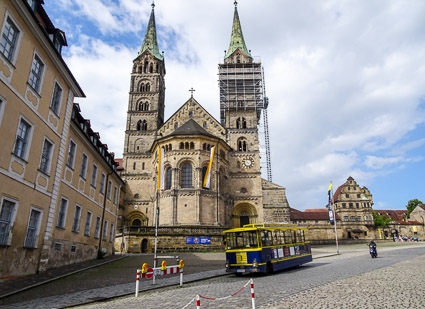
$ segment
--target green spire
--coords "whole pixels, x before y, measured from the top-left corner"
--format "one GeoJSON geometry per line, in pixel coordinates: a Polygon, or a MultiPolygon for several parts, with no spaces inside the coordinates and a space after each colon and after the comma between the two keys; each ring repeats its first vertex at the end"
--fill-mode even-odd
{"type": "Polygon", "coordinates": [[[155,20],[154,9],[155,5],[156,4],[152,3],[152,10],[149,21],[145,37],[143,43],[142,47],[138,53],[138,55],[142,54],[144,51],[148,50],[158,59],[163,61],[163,57],[159,51],[157,38],[155,20]]]}
{"type": "Polygon", "coordinates": [[[238,15],[237,6],[237,1],[234,2],[235,6],[234,17],[233,22],[231,38],[229,48],[225,56],[225,58],[229,57],[237,48],[239,48],[245,53],[249,56],[251,56],[251,55],[246,46],[243,35],[239,17],[238,15]]]}

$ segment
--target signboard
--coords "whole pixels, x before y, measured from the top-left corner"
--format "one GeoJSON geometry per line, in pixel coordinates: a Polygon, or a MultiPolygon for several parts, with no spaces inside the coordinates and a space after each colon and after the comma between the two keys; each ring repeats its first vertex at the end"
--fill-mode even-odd
{"type": "Polygon", "coordinates": [[[279,258],[283,258],[284,257],[283,248],[278,248],[278,254],[279,258]]]}
{"type": "Polygon", "coordinates": [[[148,268],[147,271],[146,276],[149,280],[153,275],[153,269],[152,268],[148,268]]]}
{"type": "Polygon", "coordinates": [[[211,244],[211,237],[186,237],[186,244],[211,244]]]}

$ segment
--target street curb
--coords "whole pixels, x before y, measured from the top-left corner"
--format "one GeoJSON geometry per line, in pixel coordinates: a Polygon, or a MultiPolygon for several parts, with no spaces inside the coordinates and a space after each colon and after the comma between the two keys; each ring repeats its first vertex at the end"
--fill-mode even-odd
{"type": "Polygon", "coordinates": [[[127,255],[115,259],[110,261],[105,261],[105,262],[90,266],[71,272],[49,279],[46,280],[38,283],[36,283],[12,292],[6,294],[0,295],[0,300],[7,297],[11,296],[30,289],[35,287],[40,286],[59,279],[78,273],[86,270],[100,266],[116,261],[129,257],[127,255]]]}

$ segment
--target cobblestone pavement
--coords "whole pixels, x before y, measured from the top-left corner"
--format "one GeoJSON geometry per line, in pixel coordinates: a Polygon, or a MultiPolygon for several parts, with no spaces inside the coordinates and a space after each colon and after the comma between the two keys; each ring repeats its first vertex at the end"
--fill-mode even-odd
{"type": "Polygon", "coordinates": [[[421,256],[383,268],[357,276],[335,282],[303,292],[265,307],[271,309],[284,309],[288,308],[295,309],[307,308],[310,309],[345,308],[367,309],[412,308],[422,309],[425,308],[425,256],[421,256]]]}
{"type": "MultiPolygon", "coordinates": [[[[108,285],[96,288],[88,288],[82,291],[74,292],[65,289],[70,285],[50,283],[37,288],[37,292],[41,289],[49,290],[58,289],[61,293],[55,296],[36,298],[30,301],[24,301],[23,297],[19,302],[3,307],[7,308],[61,308],[78,304],[87,303],[97,300],[110,300],[106,302],[98,302],[84,307],[93,308],[142,307],[146,309],[151,308],[182,308],[191,301],[193,302],[186,308],[195,308],[194,297],[198,294],[213,297],[226,297],[242,288],[251,277],[222,276],[226,273],[222,267],[204,272],[199,272],[204,263],[213,264],[214,259],[222,261],[220,254],[206,254],[199,258],[198,270],[192,274],[186,273],[184,279],[185,283],[183,288],[178,287],[179,277],[173,276],[157,280],[157,284],[153,286],[150,281],[141,281],[139,299],[133,296],[117,297],[134,293],[135,287],[135,281],[133,277],[134,267],[131,266],[131,277],[127,279],[129,283],[122,283],[112,277],[108,285]],[[201,280],[206,278],[214,278],[207,280],[201,280]]],[[[314,261],[301,267],[274,274],[270,276],[254,276],[257,308],[270,304],[271,308],[313,308],[311,304],[307,307],[296,307],[291,303],[291,307],[284,307],[278,302],[283,299],[291,299],[294,295],[322,287],[329,283],[343,279],[348,280],[353,277],[412,258],[416,256],[425,254],[425,244],[416,244],[402,245],[390,243],[379,245],[380,258],[372,260],[368,255],[365,244],[345,246],[340,247],[342,255],[330,256],[335,250],[335,246],[322,246],[313,250],[314,261]],[[316,259],[322,256],[329,256],[322,259],[316,259]]],[[[251,308],[250,290],[248,286],[239,293],[224,301],[214,301],[202,299],[202,308],[251,308]]],[[[72,276],[74,282],[83,286],[89,276],[82,274],[72,276]]],[[[108,272],[105,268],[111,266],[101,266],[100,272],[108,272]]],[[[337,308],[358,308],[356,307],[345,307],[340,303],[337,308]]],[[[397,308],[395,307],[363,307],[367,308],[397,308]]],[[[126,258],[122,262],[129,263],[126,258]]]]}
{"type": "MultiPolygon", "coordinates": [[[[380,258],[372,260],[367,253],[354,252],[350,254],[325,258],[305,265],[296,269],[289,270],[269,276],[253,276],[257,308],[369,308],[373,309],[396,308],[424,308],[425,259],[425,248],[421,246],[416,248],[382,249],[380,258]]],[[[138,298],[128,297],[117,299],[104,303],[98,303],[81,307],[82,308],[132,308],[141,307],[145,309],[152,308],[196,308],[195,299],[196,294],[212,298],[227,298],[219,300],[210,300],[201,298],[201,308],[252,308],[249,285],[233,297],[229,296],[245,286],[249,282],[250,277],[226,276],[188,284],[182,288],[174,287],[141,293],[138,298]]]]}

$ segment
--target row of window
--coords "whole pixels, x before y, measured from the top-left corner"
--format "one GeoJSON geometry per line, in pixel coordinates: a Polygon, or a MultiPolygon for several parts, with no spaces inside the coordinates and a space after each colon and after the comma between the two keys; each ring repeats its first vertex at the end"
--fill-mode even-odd
{"type": "MultiPolygon", "coordinates": [[[[75,159],[77,144],[72,140],[70,140],[68,151],[67,166],[74,170],[75,159]]],[[[87,173],[88,161],[88,157],[83,151],[82,156],[80,172],[80,177],[86,181],[87,173]]],[[[91,181],[90,184],[93,188],[96,188],[97,182],[98,173],[98,169],[97,165],[93,162],[92,167],[91,181]]],[[[105,187],[106,175],[101,171],[100,186],[99,193],[103,195],[105,192],[105,187]]],[[[112,187],[112,182],[113,181],[109,180],[107,190],[107,198],[111,201],[112,187]]],[[[118,188],[116,185],[114,188],[113,204],[117,206],[118,198],[118,188]]]]}
{"type": "Polygon", "coordinates": [[[137,111],[149,111],[149,103],[147,102],[141,102],[137,104],[137,111]]]}
{"type": "MultiPolygon", "coordinates": [[[[362,221],[362,217],[360,216],[350,216],[350,221],[348,216],[344,216],[344,221],[347,222],[349,221],[354,222],[360,222],[362,221]]],[[[374,219],[373,218],[372,216],[364,216],[364,220],[366,221],[370,221],[374,219]]]]}
{"type": "MultiPolygon", "coordinates": [[[[0,52],[9,62],[14,63],[16,57],[19,40],[20,40],[21,32],[14,21],[10,15],[8,15],[5,20],[0,39],[0,52]]],[[[45,67],[44,63],[40,56],[35,51],[32,61],[28,83],[37,93],[40,93],[45,67]]],[[[57,115],[59,115],[60,105],[62,98],[62,88],[55,80],[50,106],[51,110],[57,115]]]]}
{"type": "MultiPolygon", "coordinates": [[[[146,59],[143,66],[141,65],[138,66],[134,65],[133,68],[133,73],[154,73],[154,67],[153,63],[149,63],[146,59]]],[[[159,64],[156,64],[155,68],[155,72],[159,72],[159,64]]]]}
{"type": "MultiPolygon", "coordinates": [[[[65,223],[68,210],[68,200],[62,197],[61,202],[59,209],[57,222],[56,227],[62,229],[66,229],[65,223]]],[[[82,211],[82,206],[76,204],[75,208],[74,213],[71,230],[74,233],[80,233],[80,227],[82,211]]],[[[91,232],[92,227],[93,215],[91,211],[87,211],[86,216],[84,227],[84,235],[89,237],[92,235],[91,232]]],[[[96,216],[94,233],[93,235],[95,239],[99,239],[100,235],[101,223],[101,216],[96,216]]],[[[103,229],[102,240],[106,241],[107,239],[108,223],[105,219],[103,229]]],[[[114,238],[114,224],[111,222],[109,232],[109,241],[112,242],[114,238]]]]}
{"type": "MultiPolygon", "coordinates": [[[[180,185],[181,188],[193,188],[193,182],[192,184],[193,176],[192,172],[193,170],[192,165],[189,163],[184,163],[182,166],[181,170],[180,185]]],[[[172,169],[173,168],[169,167],[165,169],[165,190],[167,190],[171,189],[172,183],[172,169]]],[[[207,168],[205,165],[202,169],[202,184],[207,172],[207,168]]]]}
{"type": "MultiPolygon", "coordinates": [[[[362,208],[370,207],[370,203],[368,202],[366,203],[361,203],[362,208]]],[[[354,207],[354,203],[350,203],[352,202],[348,203],[348,208],[349,208],[353,209],[354,207]]],[[[347,208],[347,203],[342,203],[342,208],[347,208]]],[[[356,202],[358,203],[355,203],[356,208],[360,208],[360,203],[356,202]]]]}

